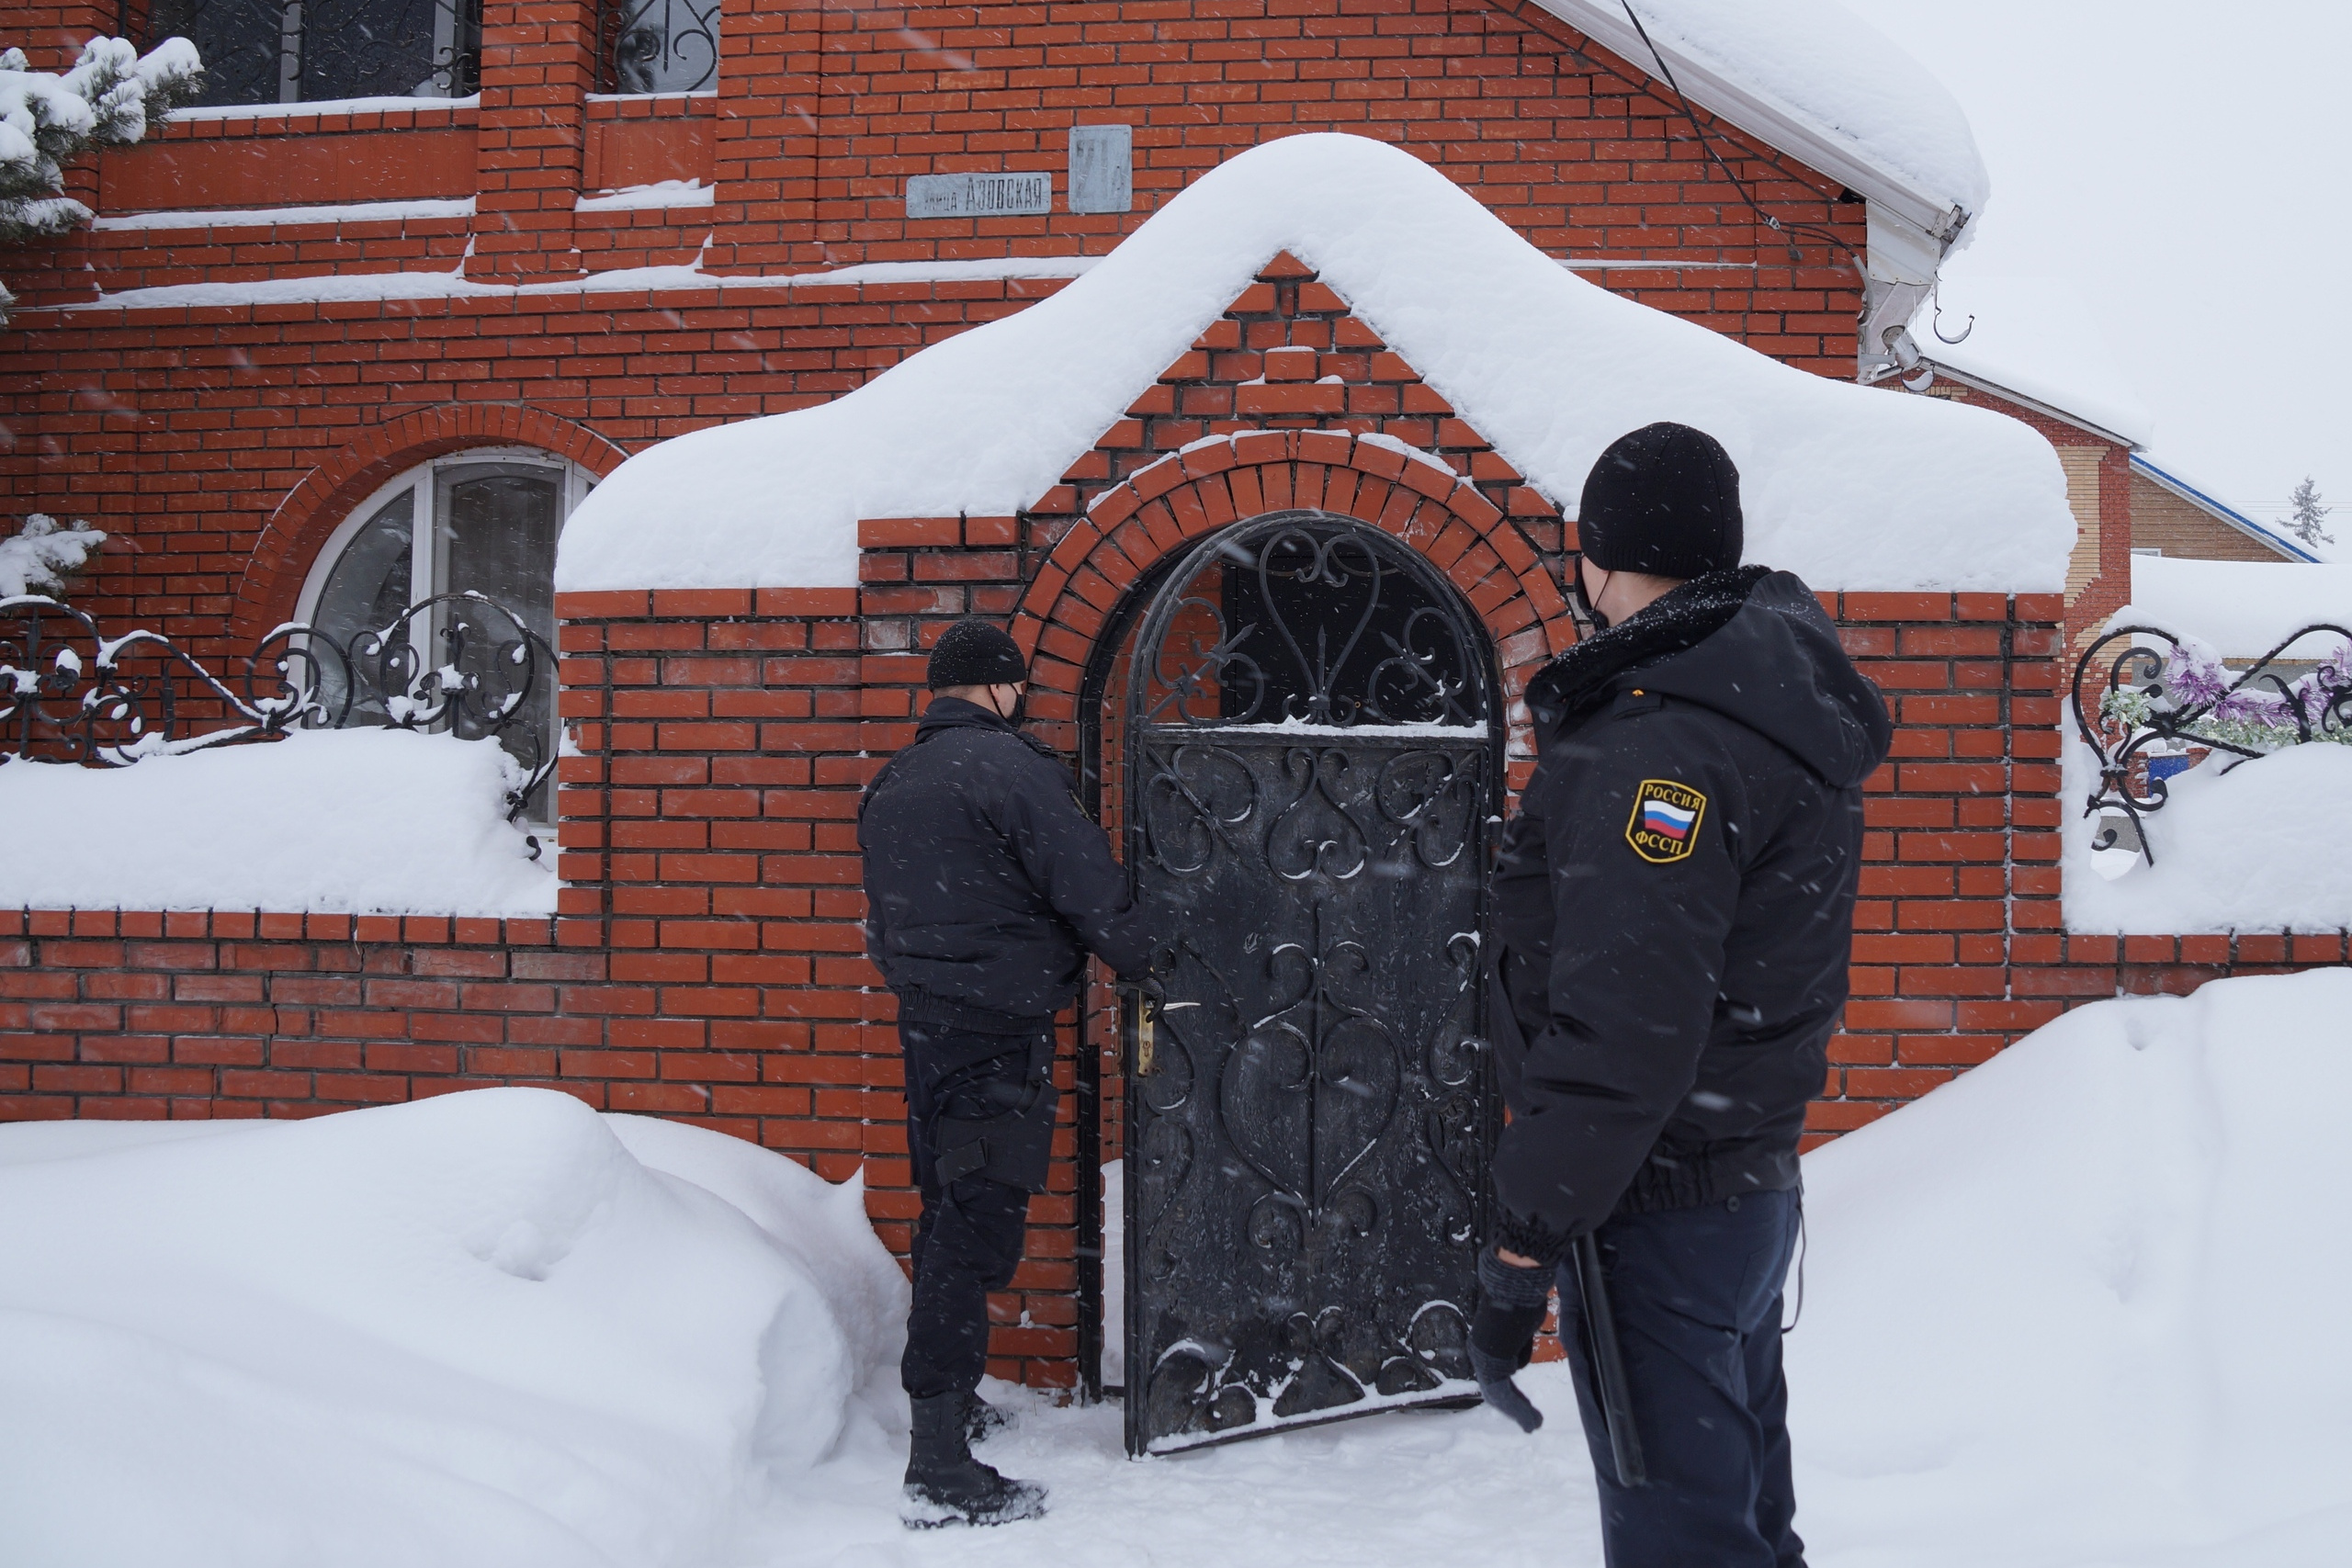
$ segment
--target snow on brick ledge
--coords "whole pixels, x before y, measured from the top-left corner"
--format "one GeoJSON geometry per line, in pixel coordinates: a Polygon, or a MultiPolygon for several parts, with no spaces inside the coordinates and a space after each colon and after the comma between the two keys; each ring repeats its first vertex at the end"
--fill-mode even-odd
{"type": "Polygon", "coordinates": [[[2170,779],[2168,803],[2143,819],[2154,862],[2147,864],[2126,850],[2095,851],[2100,818],[2079,815],[2098,781],[2097,765],[2087,749],[2069,732],[2064,771],[2063,894],[2066,929],[2078,933],[2179,935],[2229,932],[2335,932],[2352,926],[2352,745],[2314,740],[2222,771],[2230,757],[2221,753],[2170,779]],[[2119,856],[2126,868],[2111,879],[2106,874],[2119,856]]]}
{"type": "MultiPolygon", "coordinates": [[[[2331,932],[2352,926],[2352,744],[2316,740],[2232,766],[2228,753],[2210,754],[2199,766],[2169,779],[2166,805],[2143,818],[2153,864],[2128,850],[2097,851],[2099,818],[2079,815],[2098,783],[2097,763],[2067,719],[2065,734],[2063,865],[2065,922],[2070,931],[2089,934],[2185,935],[2226,932],[2331,932]]],[[[2352,627],[2352,566],[2196,560],[2156,557],[2132,559],[2132,601],[2108,620],[2109,630],[2139,625],[2200,640],[2224,659],[2256,660],[2307,625],[2352,627]]],[[[2317,632],[2287,649],[2288,661],[2326,658],[2344,639],[2317,632]]],[[[2086,705],[2096,695],[2097,670],[2086,686],[2086,705]]]]}
{"type": "Polygon", "coordinates": [[[546,916],[556,908],[552,854],[533,862],[524,832],[503,821],[505,792],[521,775],[496,743],[374,728],[295,732],[283,740],[149,758],[125,768],[102,770],[20,761],[0,765],[0,819],[8,825],[6,850],[0,856],[0,908],[264,909],[292,913],[546,916]]]}
{"type": "Polygon", "coordinates": [[[1749,558],[1797,571],[1820,589],[2043,592],[2058,589],[2075,535],[2054,452],[2027,426],[1986,412],[1831,381],[1784,365],[1699,325],[1624,299],[1570,274],[1441,175],[1395,147],[1348,135],[1286,137],[1241,153],[1194,183],[1095,266],[1045,301],[927,348],[830,404],[692,433],[649,447],[601,483],[566,526],[556,575],[559,591],[854,585],[859,518],[1015,513],[1035,502],[1283,250],[1304,260],[1546,496],[1571,515],[1590,463],[1611,439],[1651,420],[1676,419],[1712,431],[1743,470],[1749,558]]]}

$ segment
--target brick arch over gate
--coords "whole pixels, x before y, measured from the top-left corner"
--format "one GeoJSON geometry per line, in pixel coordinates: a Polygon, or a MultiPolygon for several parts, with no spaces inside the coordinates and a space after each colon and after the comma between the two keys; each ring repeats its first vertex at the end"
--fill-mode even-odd
{"type": "Polygon", "coordinates": [[[293,618],[300,591],[317,552],[356,505],[401,471],[435,457],[473,446],[529,446],[569,460],[601,479],[628,456],[621,447],[585,426],[523,404],[447,405],[413,412],[375,427],[302,479],[274,512],[254,548],[237,589],[229,634],[232,646],[248,647],[275,626],[293,618]]]}
{"type": "Polygon", "coordinates": [[[1445,574],[1479,616],[1497,650],[1506,704],[1512,706],[1532,673],[1576,637],[1556,572],[1574,539],[1554,507],[1316,271],[1285,253],[1276,254],[1231,304],[1022,518],[1029,547],[1011,629],[1033,660],[1033,713],[1070,744],[1084,669],[1118,602],[1159,562],[1224,525],[1284,509],[1319,509],[1382,530],[1409,545],[1445,574]]]}
{"type": "Polygon", "coordinates": [[[1431,457],[1415,457],[1343,429],[1241,432],[1172,454],[1102,493],[1087,517],[1067,532],[1033,579],[1012,624],[1013,635],[1032,659],[1032,706],[1042,719],[1065,722],[1076,716],[1083,671],[1117,603],[1162,559],[1230,524],[1289,508],[1317,510],[1362,522],[1407,542],[1443,572],[1476,612],[1497,650],[1506,704],[1514,704],[1532,674],[1576,638],[1561,590],[1523,535],[1478,490],[1431,457]]]}

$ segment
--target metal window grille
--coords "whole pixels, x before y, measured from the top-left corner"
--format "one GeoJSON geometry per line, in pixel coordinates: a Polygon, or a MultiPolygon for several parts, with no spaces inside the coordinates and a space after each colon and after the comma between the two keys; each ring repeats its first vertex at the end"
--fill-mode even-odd
{"type": "Polygon", "coordinates": [[[448,97],[469,96],[479,86],[480,0],[123,0],[120,30],[145,45],[176,34],[195,42],[207,66],[198,104],[222,106],[323,101],[376,96],[448,97]]]}
{"type": "Polygon", "coordinates": [[[599,8],[599,89],[613,94],[679,93],[707,90],[716,87],[721,0],[602,0],[599,8]]]}

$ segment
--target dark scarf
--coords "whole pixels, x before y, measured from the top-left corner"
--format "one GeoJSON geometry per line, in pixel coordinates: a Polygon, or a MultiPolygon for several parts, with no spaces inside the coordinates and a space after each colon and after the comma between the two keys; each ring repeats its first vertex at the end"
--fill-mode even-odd
{"type": "Polygon", "coordinates": [[[1611,694],[1615,679],[1630,670],[1697,645],[1733,619],[1771,568],[1752,565],[1710,572],[1681,583],[1629,618],[1574,645],[1538,673],[1527,688],[1526,702],[1536,722],[1539,740],[1600,706],[1611,694]]]}

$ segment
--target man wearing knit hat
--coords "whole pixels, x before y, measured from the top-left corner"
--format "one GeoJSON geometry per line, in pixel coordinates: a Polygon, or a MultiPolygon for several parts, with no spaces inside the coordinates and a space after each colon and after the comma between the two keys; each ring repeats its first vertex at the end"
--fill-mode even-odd
{"type": "Polygon", "coordinates": [[[1006,1419],[976,1394],[988,1353],[987,1293],[1008,1285],[1022,1258],[1029,1196],[1045,1189],[1056,1106],[1053,1016],[1076,998],[1088,950],[1126,976],[1145,974],[1149,950],[1102,830],[1080,809],[1066,768],[1051,750],[1018,728],[1027,674],[1017,644],[995,625],[967,618],[947,627],[929,658],[930,701],[912,742],[869,784],[859,807],[868,953],[898,998],[911,1159],[922,1202],[913,1242],[914,1288],[902,1371],[913,1418],[907,1481],[910,1524],[1002,1522],[1043,1514],[1043,1488],[1006,1478],[972,1457],[968,1443],[1006,1419]]]}
{"type": "Polygon", "coordinates": [[[1543,1419],[1510,1381],[1528,1359],[1557,1269],[1561,1329],[1598,1477],[1609,1568],[1797,1568],[1781,1361],[1782,1291],[1798,1236],[1798,1145],[1807,1103],[1825,1079],[1826,1043],[1845,998],[1862,829],[1861,784],[1885,757],[1892,730],[1880,695],[1851,666],[1812,592],[1792,575],[1739,563],[1743,536],[1736,468],[1710,435],[1662,423],[1623,436],[1595,464],[1580,499],[1576,593],[1596,629],[1538,675],[1526,692],[1540,758],[1506,836],[1497,879],[1491,1018],[1510,1120],[1494,1158],[1498,1244],[1483,1255],[1471,1359],[1488,1401],[1531,1431],[1543,1419]],[[1623,1404],[1604,1405],[1602,1380],[1623,1386],[1623,1404]]]}

